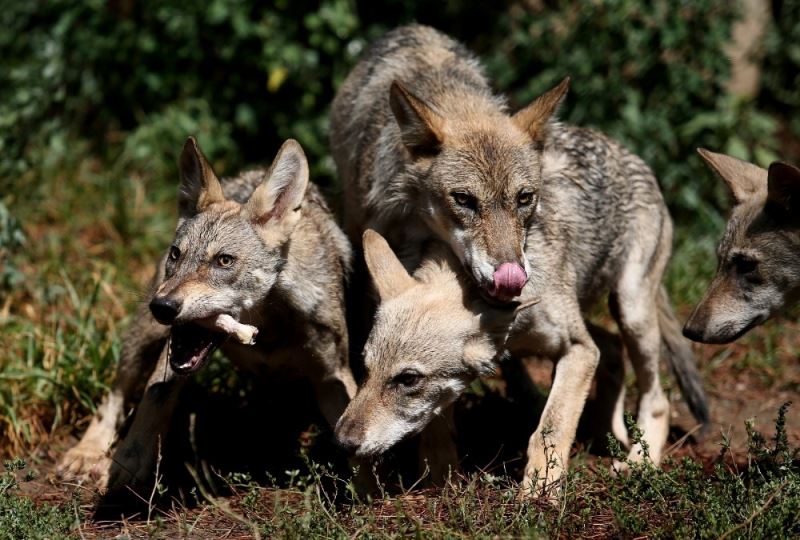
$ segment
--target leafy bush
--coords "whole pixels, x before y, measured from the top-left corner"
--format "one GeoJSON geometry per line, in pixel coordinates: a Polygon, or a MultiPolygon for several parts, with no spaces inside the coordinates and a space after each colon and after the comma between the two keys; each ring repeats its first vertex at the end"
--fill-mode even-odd
{"type": "MultiPolygon", "coordinates": [[[[38,505],[30,498],[19,495],[20,482],[17,477],[28,467],[24,461],[16,459],[4,462],[5,471],[0,474],[0,537],[9,539],[20,538],[34,539],[63,538],[67,536],[75,522],[75,509],[69,504],[58,505],[46,504],[38,505]]],[[[29,469],[22,482],[29,482],[35,478],[35,473],[29,469]]]]}
{"type": "MultiPolygon", "coordinates": [[[[686,3],[676,9],[673,3],[551,1],[500,3],[491,7],[461,0],[434,5],[413,0],[390,0],[379,6],[347,0],[253,2],[237,0],[142,2],[92,0],[78,3],[57,0],[43,4],[8,2],[0,10],[0,177],[7,183],[37,162],[36,148],[45,147],[54,135],[64,131],[92,140],[95,153],[115,158],[128,132],[137,131],[135,153],[151,154],[159,163],[159,174],[173,174],[179,140],[202,125],[205,145],[221,170],[230,172],[244,162],[268,161],[282,139],[293,136],[302,142],[311,159],[313,177],[329,185],[334,171],[327,155],[327,109],[337,86],[369,41],[391,26],[413,20],[432,24],[467,42],[485,57],[492,79],[520,106],[567,74],[573,77],[573,90],[562,112],[565,120],[606,130],[642,155],[659,175],[673,209],[715,217],[726,196],[693,152],[696,146],[707,146],[765,164],[774,157],[776,123],[749,103],[736,102],[724,94],[729,65],[722,51],[735,15],[730,3],[713,0],[686,3]]],[[[774,60],[768,80],[796,72],[796,46],[774,60]]],[[[786,15],[781,32],[771,34],[772,51],[796,36],[797,25],[786,15]]],[[[768,85],[792,90],[791,80],[768,85]]],[[[787,91],[779,97],[789,104],[794,94],[787,91]]]]}
{"type": "MultiPolygon", "coordinates": [[[[182,2],[107,2],[99,0],[77,3],[58,0],[44,4],[8,2],[0,10],[0,56],[4,58],[0,78],[3,88],[0,109],[0,148],[6,156],[0,163],[0,174],[6,177],[31,166],[31,144],[43,144],[59,129],[90,138],[101,154],[130,131],[147,124],[165,125],[161,116],[198,109],[212,114],[213,125],[209,140],[222,139],[209,155],[239,166],[238,153],[230,152],[233,139],[248,161],[269,159],[281,138],[297,137],[313,157],[323,156],[327,146],[322,115],[329,101],[334,70],[345,70],[345,40],[358,26],[352,4],[344,0],[328,0],[324,2],[277,2],[273,5],[225,0],[182,2]]],[[[166,147],[169,140],[161,142],[171,164],[180,147],[166,147]]],[[[191,124],[176,122],[172,128],[186,130],[191,124]]]]}

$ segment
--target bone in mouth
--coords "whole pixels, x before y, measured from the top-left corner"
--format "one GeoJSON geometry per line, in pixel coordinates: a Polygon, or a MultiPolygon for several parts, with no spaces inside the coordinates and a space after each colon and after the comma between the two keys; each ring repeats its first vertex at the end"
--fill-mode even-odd
{"type": "Polygon", "coordinates": [[[231,316],[227,314],[221,314],[212,318],[210,322],[213,328],[235,337],[241,343],[247,345],[254,345],[256,337],[259,329],[254,326],[243,324],[236,320],[231,316]]]}

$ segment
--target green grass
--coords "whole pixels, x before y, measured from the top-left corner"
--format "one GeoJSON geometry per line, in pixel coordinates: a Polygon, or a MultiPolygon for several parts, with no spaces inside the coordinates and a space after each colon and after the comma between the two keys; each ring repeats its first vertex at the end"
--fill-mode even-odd
{"type": "MultiPolygon", "coordinates": [[[[441,490],[419,489],[368,499],[356,496],[350,481],[313,462],[276,480],[273,485],[233,475],[226,480],[233,494],[222,498],[198,489],[192,493],[201,508],[160,506],[137,521],[104,525],[91,520],[87,504],[68,494],[58,501],[38,500],[27,465],[11,460],[0,477],[0,538],[54,538],[85,535],[109,536],[121,532],[150,537],[213,536],[232,530],[242,535],[331,538],[405,536],[456,538],[467,537],[690,537],[771,538],[800,535],[800,474],[797,451],[787,444],[783,410],[776,421],[777,433],[770,440],[751,430],[748,453],[739,455],[721,444],[719,456],[697,461],[687,458],[670,459],[662,469],[634,465],[631,475],[617,478],[609,473],[608,460],[579,453],[555,503],[518,504],[514,480],[499,470],[469,474],[441,490]]],[[[19,245],[19,234],[0,234],[5,280],[0,291],[0,456],[34,456],[31,467],[49,469],[53,458],[36,451],[82,431],[89,414],[110,383],[119,354],[121,332],[161,249],[169,240],[174,221],[175,175],[172,164],[147,156],[140,161],[124,152],[117,158],[98,161],[76,144],[49,152],[39,168],[20,179],[12,193],[5,194],[1,202],[20,223],[26,239],[19,245]]],[[[699,232],[679,227],[667,283],[681,311],[699,298],[715,267],[713,252],[717,231],[699,232]]],[[[715,350],[703,368],[707,374],[724,365],[735,372],[756,372],[766,385],[780,383],[784,361],[797,356],[796,342],[785,342],[781,323],[774,323],[743,341],[753,351],[715,350]]],[[[11,220],[1,221],[8,232],[15,227],[11,220]]]]}
{"type": "Polygon", "coordinates": [[[21,460],[11,460],[4,464],[5,471],[0,474],[0,538],[15,539],[42,539],[59,538],[67,536],[74,527],[78,518],[76,503],[66,503],[58,505],[47,504],[37,505],[32,499],[18,494],[20,482],[30,482],[36,475],[29,470],[23,475],[27,467],[26,463],[21,460]]]}
{"type": "MultiPolygon", "coordinates": [[[[686,538],[788,538],[800,535],[800,467],[797,448],[792,448],[786,441],[784,406],[777,415],[775,434],[770,440],[751,427],[747,459],[741,463],[728,460],[728,448],[722,444],[718,457],[706,467],[688,458],[669,460],[659,469],[646,463],[632,465],[629,476],[614,477],[607,467],[582,463],[572,468],[560,492],[550,502],[518,503],[518,486],[506,478],[488,472],[457,478],[442,489],[415,490],[374,498],[358,498],[351,483],[310,462],[305,473],[292,472],[290,482],[278,488],[249,481],[246,477],[232,476],[226,479],[233,494],[221,499],[201,490],[194,493],[205,508],[201,511],[177,507],[168,510],[150,509],[141,520],[125,523],[123,527],[141,537],[196,537],[218,530],[268,538],[378,538],[412,536],[423,538],[467,538],[515,537],[538,538],[619,537],[686,538]]],[[[10,462],[0,480],[0,538],[48,538],[102,532],[101,525],[78,524],[79,508],[77,501],[37,505],[28,498],[16,495],[24,462],[10,462]]]]}

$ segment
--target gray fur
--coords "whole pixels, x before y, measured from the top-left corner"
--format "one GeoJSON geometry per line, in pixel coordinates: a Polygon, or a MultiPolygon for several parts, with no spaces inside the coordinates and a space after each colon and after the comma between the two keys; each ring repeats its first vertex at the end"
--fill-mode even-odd
{"type": "Polygon", "coordinates": [[[717,250],[718,264],[716,273],[704,296],[685,324],[684,334],[694,340],[706,343],[727,343],[737,339],[754,327],[761,324],[785,307],[794,304],[800,297],[800,169],[781,162],[772,163],[768,171],[732,157],[701,150],[701,154],[708,163],[729,186],[736,202],[717,250]]]}
{"type": "MultiPolygon", "coordinates": [[[[547,356],[558,362],[550,396],[536,433],[531,438],[525,487],[544,487],[563,471],[598,360],[598,351],[584,323],[585,310],[609,292],[612,308],[637,375],[640,393],[639,422],[655,462],[667,437],[669,407],[658,380],[659,357],[665,353],[698,420],[708,422],[706,400],[689,346],[681,336],[661,284],[672,241],[672,224],[655,178],[642,160],[599,132],[549,122],[544,131],[520,135],[519,125],[509,121],[503,99],[493,96],[476,60],[457,43],[428,27],[412,26],[393,30],[374,45],[344,83],[333,105],[331,145],[346,189],[347,230],[355,244],[362,230],[372,227],[384,235],[408,271],[420,267],[414,275],[421,288],[411,288],[416,300],[381,296],[381,305],[364,354],[370,376],[338,424],[337,437],[356,452],[373,453],[422,426],[454,399],[471,378],[490,370],[496,354],[505,347],[514,355],[547,356]],[[506,343],[469,319],[469,314],[487,309],[461,279],[463,293],[441,298],[435,288],[450,287],[464,269],[481,286],[472,261],[457,250],[464,237],[472,248],[483,240],[485,253],[511,253],[520,245],[529,279],[517,301],[541,303],[519,313],[506,343]],[[391,82],[398,78],[447,120],[450,131],[439,153],[420,159],[410,155],[387,104],[391,82]],[[429,401],[390,408],[386,396],[394,376],[405,368],[421,373],[430,368],[436,389],[419,391],[429,401]],[[464,181],[481,194],[480,224],[472,224],[449,211],[441,195],[464,181]],[[515,186],[525,186],[535,192],[534,211],[517,221],[509,221],[515,186]],[[433,237],[444,241],[457,255],[463,269],[426,254],[424,246],[433,237]],[[548,449],[551,441],[560,463],[548,473],[548,449]],[[490,223],[505,219],[514,225],[497,228],[490,223]],[[446,153],[447,141],[456,140],[457,151],[446,153]],[[427,310],[425,324],[412,323],[423,315],[419,310],[427,310]]],[[[618,406],[615,435],[627,443],[618,406]]],[[[393,266],[372,264],[373,278],[393,266]]],[[[630,458],[642,459],[640,447],[633,447],[630,458]]]]}
{"type": "MultiPolygon", "coordinates": [[[[283,146],[272,168],[249,171],[221,181],[221,195],[215,192],[213,171],[205,184],[198,186],[200,164],[183,154],[181,170],[184,174],[179,199],[180,216],[173,243],[181,252],[175,261],[166,253],[159,264],[147,297],[179,297],[183,302],[174,323],[193,322],[220,312],[259,329],[255,345],[248,346],[229,338],[221,348],[235,366],[261,375],[281,368],[311,378],[323,413],[333,426],[356,389],[348,364],[348,340],[344,309],[344,284],[351,265],[351,247],[336,223],[317,187],[307,183],[306,161],[298,144],[290,140],[283,146]],[[273,184],[274,172],[280,175],[278,186],[302,202],[296,205],[262,187],[273,184]],[[214,258],[218,252],[236,257],[231,268],[214,268],[214,258]],[[288,170],[299,175],[294,183],[284,181],[288,170]],[[260,188],[264,199],[254,203],[260,188]],[[292,193],[293,185],[305,193],[292,193]]],[[[114,491],[129,485],[140,486],[151,482],[159,445],[169,428],[172,412],[185,378],[177,375],[169,364],[166,344],[171,328],[158,323],[144,304],[125,334],[116,381],[81,441],[65,455],[58,467],[63,475],[81,478],[93,477],[99,486],[114,491]],[[125,438],[115,448],[113,461],[108,453],[130,406],[137,407],[133,423],[125,438]]],[[[190,154],[194,152],[203,166],[208,166],[192,139],[187,145],[190,154]]]]}

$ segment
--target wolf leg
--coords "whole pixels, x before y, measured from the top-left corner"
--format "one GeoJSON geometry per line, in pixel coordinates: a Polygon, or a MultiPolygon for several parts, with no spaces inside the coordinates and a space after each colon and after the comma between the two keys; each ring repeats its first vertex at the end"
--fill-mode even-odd
{"type": "Polygon", "coordinates": [[[118,493],[127,487],[134,490],[151,485],[152,477],[161,449],[172,422],[174,410],[185,379],[177,376],[170,366],[168,360],[168,346],[165,346],[149,379],[141,401],[136,411],[131,428],[119,445],[113,456],[111,466],[108,471],[107,482],[109,493],[118,493]]]}
{"type": "Polygon", "coordinates": [[[351,400],[355,395],[357,387],[349,366],[347,337],[338,334],[331,330],[324,330],[316,333],[311,341],[314,345],[311,351],[310,358],[311,363],[309,375],[315,391],[320,409],[330,426],[334,428],[340,417],[351,400]]]}
{"type": "MultiPolygon", "coordinates": [[[[87,430],[77,444],[66,452],[56,468],[60,477],[81,481],[98,480],[107,476],[110,463],[109,451],[117,436],[118,431],[125,417],[126,404],[136,401],[143,388],[143,383],[150,375],[170,329],[157,323],[150,314],[145,303],[139,309],[138,315],[123,337],[121,356],[114,384],[111,390],[104,398],[93,417],[87,430]]],[[[104,488],[104,484],[98,486],[104,488]]]]}
{"type": "Polygon", "coordinates": [[[570,449],[575,437],[579,419],[584,407],[599,360],[599,351],[586,330],[579,307],[575,304],[570,310],[561,295],[559,302],[548,302],[561,308],[573,327],[566,339],[567,346],[566,353],[557,361],[553,383],[537,429],[529,441],[526,466],[520,496],[524,498],[544,495],[562,476],[567,467],[570,449]]]}
{"type": "Polygon", "coordinates": [[[588,327],[593,340],[600,350],[600,360],[596,376],[596,398],[592,413],[594,430],[593,434],[595,441],[602,444],[609,429],[612,434],[625,448],[629,447],[628,434],[624,423],[625,377],[625,362],[621,342],[618,335],[590,323],[588,327]]]}
{"type": "Polygon", "coordinates": [[[445,408],[441,415],[435,416],[428,426],[423,430],[420,436],[419,456],[419,470],[421,474],[427,471],[430,483],[437,486],[443,486],[451,474],[458,470],[458,455],[454,437],[453,406],[445,408]]]}
{"type": "MultiPolygon", "coordinates": [[[[661,338],[657,306],[658,283],[654,283],[653,274],[643,275],[642,270],[646,265],[630,264],[624,269],[618,288],[612,293],[616,306],[616,316],[628,354],[635,370],[639,395],[639,403],[637,423],[642,431],[642,442],[647,444],[649,457],[655,465],[660,463],[662,451],[667,439],[669,427],[669,403],[662,388],[659,377],[659,369],[661,349],[661,338]]],[[[641,443],[632,445],[628,457],[630,461],[637,462],[645,460],[645,453],[641,443]]],[[[659,277],[661,272],[655,272],[659,277]]]]}

